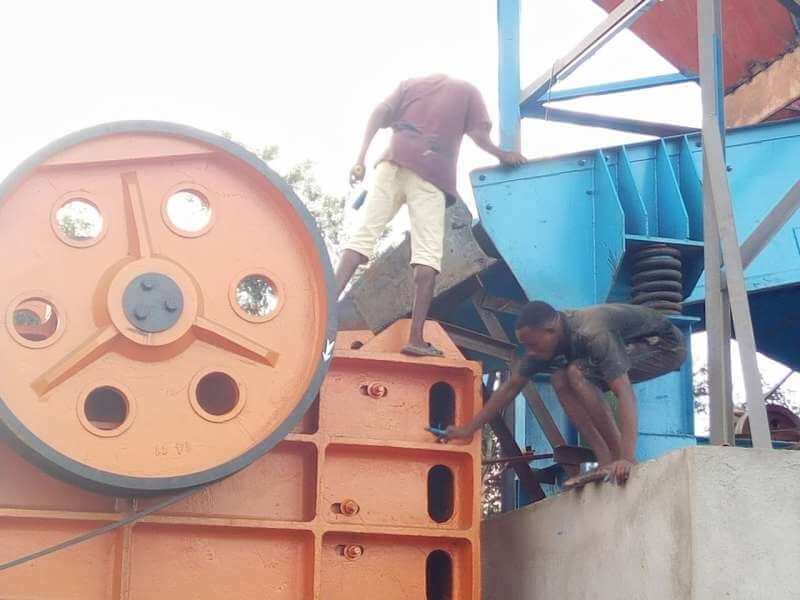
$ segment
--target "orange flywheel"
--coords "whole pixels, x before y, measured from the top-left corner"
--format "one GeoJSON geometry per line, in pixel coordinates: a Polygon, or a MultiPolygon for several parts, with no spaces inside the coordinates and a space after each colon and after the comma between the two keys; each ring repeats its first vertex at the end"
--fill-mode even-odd
{"type": "Polygon", "coordinates": [[[184,488],[219,479],[240,469],[270,449],[296,425],[317,394],[330,362],[336,325],[332,275],[328,256],[314,221],[289,187],[257,157],[224,138],[175,124],[139,121],[108,124],[82,131],[55,142],[22,164],[0,187],[0,304],[5,322],[0,328],[0,419],[16,448],[55,474],[112,493],[148,493],[184,488]]]}

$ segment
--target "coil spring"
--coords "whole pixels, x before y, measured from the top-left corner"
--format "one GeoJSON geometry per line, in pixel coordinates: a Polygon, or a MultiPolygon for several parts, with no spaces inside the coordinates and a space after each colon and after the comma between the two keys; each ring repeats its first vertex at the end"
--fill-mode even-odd
{"type": "Polygon", "coordinates": [[[666,314],[681,314],[682,310],[683,291],[682,276],[682,263],[680,250],[660,244],[647,247],[639,251],[634,255],[632,300],[633,304],[643,305],[666,314]]]}

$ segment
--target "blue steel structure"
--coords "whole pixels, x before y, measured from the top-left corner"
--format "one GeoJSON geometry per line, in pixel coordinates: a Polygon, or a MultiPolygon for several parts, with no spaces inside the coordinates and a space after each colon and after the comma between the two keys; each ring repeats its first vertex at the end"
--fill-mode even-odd
{"type": "MultiPolygon", "coordinates": [[[[476,170],[471,176],[479,217],[475,235],[488,253],[503,260],[478,278],[486,295],[520,302],[540,298],[559,308],[575,308],[603,302],[630,302],[631,290],[631,255],[643,247],[661,243],[682,250],[686,316],[672,318],[688,338],[695,329],[704,327],[703,228],[703,144],[699,133],[688,133],[641,143],[534,161],[515,170],[499,167],[476,170]]],[[[728,131],[725,142],[736,224],[741,243],[799,179],[800,119],[728,131]]],[[[800,240],[800,214],[795,214],[745,272],[758,348],[762,352],[795,368],[800,368],[800,240]]],[[[640,415],[639,460],[651,459],[673,449],[695,444],[691,359],[682,370],[636,386],[640,415]]],[[[500,115],[501,145],[509,149],[520,148],[520,118],[538,115],[544,95],[529,99],[520,93],[519,58],[519,0],[497,0],[500,41],[500,115]]],[[[678,74],[551,93],[547,101],[685,82],[697,77],[678,74]]],[[[533,449],[539,454],[552,450],[544,430],[520,397],[516,404],[518,444],[533,449]]],[[[541,396],[568,444],[580,443],[545,376],[535,382],[541,396]]],[[[490,330],[472,302],[464,302],[450,314],[448,321],[474,331],[490,330]]],[[[514,341],[513,316],[498,310],[496,316],[507,337],[514,341]]],[[[494,357],[477,353],[489,369],[502,367],[494,357]]],[[[625,121],[619,128],[631,129],[625,121]]]]}
{"type": "MultiPolygon", "coordinates": [[[[703,326],[702,145],[699,133],[535,161],[512,171],[499,167],[476,170],[471,176],[483,239],[492,240],[487,250],[502,259],[502,265],[481,277],[488,294],[521,302],[537,298],[561,308],[576,308],[604,302],[630,302],[630,254],[649,244],[666,243],[683,251],[686,316],[673,318],[688,336],[695,326],[703,326]]],[[[800,121],[785,121],[731,131],[727,137],[728,160],[738,228],[744,239],[796,182],[800,169],[796,164],[800,151],[800,121]]],[[[800,369],[800,265],[800,214],[796,214],[747,270],[747,278],[759,350],[789,365],[800,369]]],[[[636,386],[640,407],[639,460],[656,457],[672,449],[694,444],[691,366],[688,360],[682,371],[636,386]]],[[[542,397],[570,443],[578,441],[545,378],[537,382],[542,397]]],[[[521,445],[534,447],[537,452],[548,452],[551,447],[528,411],[521,445]]],[[[478,317],[463,307],[455,323],[478,327],[478,317]]],[[[513,319],[508,315],[502,321],[509,336],[513,336],[513,319]]]]}

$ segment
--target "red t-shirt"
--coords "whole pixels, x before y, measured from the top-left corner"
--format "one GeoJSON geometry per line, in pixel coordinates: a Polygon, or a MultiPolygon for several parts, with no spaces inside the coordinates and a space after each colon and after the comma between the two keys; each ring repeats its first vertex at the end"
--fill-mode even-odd
{"type": "Polygon", "coordinates": [[[425,77],[410,79],[401,83],[391,96],[382,103],[389,107],[388,118],[381,126],[392,128],[394,132],[389,147],[380,160],[389,160],[409,169],[444,192],[448,198],[448,204],[458,196],[456,189],[456,172],[458,155],[463,135],[478,131],[491,129],[491,122],[480,92],[471,84],[442,75],[433,75],[425,77]]]}

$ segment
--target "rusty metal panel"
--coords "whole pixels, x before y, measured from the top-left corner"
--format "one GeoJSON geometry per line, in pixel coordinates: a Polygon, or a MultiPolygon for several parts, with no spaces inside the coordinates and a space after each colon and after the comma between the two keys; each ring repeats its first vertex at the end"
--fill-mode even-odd
{"type": "MultiPolygon", "coordinates": [[[[415,359],[398,353],[407,336],[408,321],[402,320],[374,338],[371,333],[344,332],[319,398],[293,432],[273,450],[243,470],[135,524],[0,573],[0,597],[85,600],[175,598],[268,598],[272,600],[402,599],[477,600],[480,596],[480,440],[442,445],[423,429],[429,425],[466,424],[481,406],[481,370],[479,364],[466,361],[441,328],[433,322],[426,324],[425,337],[446,351],[443,359],[415,359]]],[[[98,495],[57,480],[33,467],[0,443],[0,564],[78,535],[159,502],[163,497],[135,499],[98,495]]]]}
{"type": "Polygon", "coordinates": [[[322,587],[320,597],[326,600],[351,600],[355,597],[372,600],[401,600],[431,598],[446,599],[479,598],[476,586],[479,573],[474,560],[474,548],[464,540],[422,537],[399,540],[386,536],[331,534],[324,538],[322,549],[322,587]],[[427,583],[424,578],[410,578],[408,574],[426,572],[428,559],[434,552],[446,552],[452,559],[452,571],[457,574],[450,583],[451,592],[448,596],[446,581],[436,586],[434,582],[427,583]],[[363,553],[357,561],[349,561],[340,554],[355,545],[363,548],[363,553]]]}
{"type": "MultiPolygon", "coordinates": [[[[797,31],[790,12],[778,1],[727,0],[723,7],[723,14],[725,38],[725,86],[728,90],[747,78],[762,65],[771,63],[792,47],[797,41],[797,31]]],[[[660,3],[630,27],[641,38],[680,70],[695,73],[699,72],[697,38],[696,0],[671,0],[660,3]]],[[[622,0],[593,0],[608,12],[620,4],[622,0]]]]}

